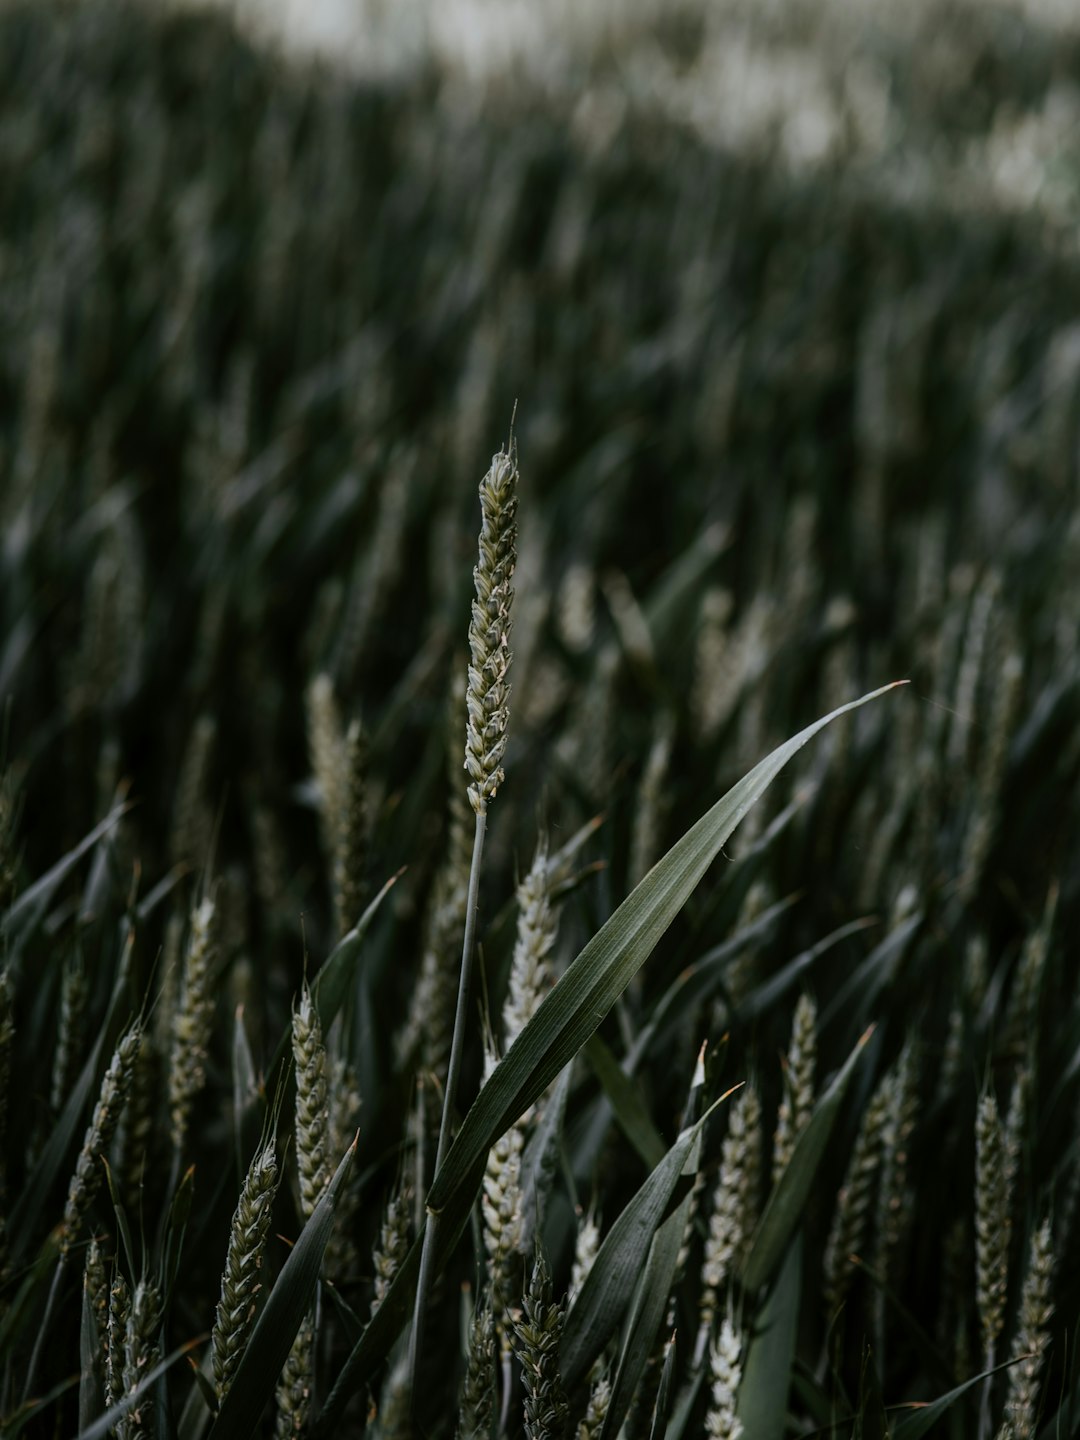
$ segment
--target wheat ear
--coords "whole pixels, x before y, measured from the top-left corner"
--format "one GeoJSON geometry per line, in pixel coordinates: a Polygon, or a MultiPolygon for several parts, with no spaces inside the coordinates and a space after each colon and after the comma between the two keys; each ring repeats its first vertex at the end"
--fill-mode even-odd
{"type": "Polygon", "coordinates": [[[514,1320],[516,1349],[522,1368],[522,1375],[526,1396],[524,1408],[526,1440],[563,1440],[567,1426],[568,1405],[559,1370],[559,1348],[564,1318],[564,1309],[552,1300],[551,1277],[542,1254],[538,1248],[527,1292],[523,1299],[523,1317],[514,1320]]]}
{"type": "Polygon", "coordinates": [[[130,1311],[131,1298],[128,1285],[122,1274],[116,1269],[110,1286],[108,1298],[107,1343],[105,1374],[105,1396],[107,1408],[111,1408],[122,1399],[124,1392],[124,1382],[123,1378],[126,1330],[130,1311]]]}
{"type": "Polygon", "coordinates": [[[193,1103],[206,1081],[206,1066],[214,1007],[212,980],[217,954],[217,914],[214,901],[208,897],[199,902],[192,915],[190,934],[184,963],[181,996],[174,1016],[169,1071],[169,1103],[174,1170],[178,1170],[190,1122],[193,1103]]]}
{"type": "MultiPolygon", "coordinates": [[[[515,1123],[494,1143],[489,1151],[484,1175],[481,1202],[484,1243],[488,1258],[488,1272],[493,1312],[504,1355],[509,1351],[508,1311],[520,1294],[520,1275],[515,1264],[521,1233],[522,1196],[520,1186],[520,1173],[523,1138],[522,1130],[515,1123]]],[[[488,1047],[485,1059],[485,1083],[495,1068],[497,1056],[488,1047]]]]}
{"type": "Polygon", "coordinates": [[[737,1416],[737,1395],[741,1377],[741,1342],[729,1316],[722,1321],[719,1337],[711,1349],[710,1364],[711,1397],[706,1419],[706,1434],[716,1440],[736,1440],[743,1434],[743,1426],[737,1416]]]}
{"type": "Polygon", "coordinates": [[[728,1134],[723,1142],[719,1175],[714,1191],[712,1212],[705,1244],[699,1331],[696,1350],[698,1360],[704,1354],[715,1317],[718,1299],[723,1286],[740,1264],[756,1215],[761,1143],[761,1108],[755,1087],[748,1083],[740,1092],[731,1109],[728,1134]]]}
{"type": "Polygon", "coordinates": [[[774,1140],[772,1166],[772,1181],[775,1186],[790,1161],[796,1142],[808,1123],[813,1109],[817,1050],[816,1027],[817,1012],[815,1001],[805,992],[796,1003],[789,1047],[786,1059],[783,1097],[780,1105],[774,1140]]]}
{"type": "Polygon", "coordinates": [[[863,1248],[868,1237],[872,1202],[893,1110],[893,1079],[891,1072],[881,1079],[864,1112],[835,1210],[824,1256],[824,1296],[826,1308],[830,1315],[835,1314],[845,1299],[854,1275],[853,1257],[863,1248]]]}
{"type": "Polygon", "coordinates": [[[369,1314],[373,1317],[385,1299],[393,1281],[408,1253],[410,1236],[410,1195],[403,1185],[389,1200],[380,1227],[379,1239],[373,1256],[374,1290],[369,1314]]]}
{"type": "Polygon", "coordinates": [[[84,1291],[94,1322],[97,1340],[93,1363],[94,1374],[100,1380],[104,1379],[109,1340],[109,1282],[102,1245],[98,1239],[94,1237],[87,1248],[84,1271],[84,1291]]]}
{"type": "MultiPolygon", "coordinates": [[[[123,1379],[124,1397],[130,1397],[161,1358],[157,1338],[161,1322],[161,1295],[157,1284],[144,1278],[138,1282],[132,1297],[125,1330],[123,1379]]],[[[139,1402],[130,1408],[117,1427],[118,1440],[136,1440],[140,1437],[152,1437],[154,1433],[154,1397],[151,1390],[140,1395],[139,1402]]]]}
{"type": "Polygon", "coordinates": [[[599,1375],[592,1384],[584,1416],[578,1425],[575,1440],[599,1440],[610,1403],[612,1388],[611,1382],[607,1375],[599,1375]]]}
{"type": "Polygon", "coordinates": [[[329,1159],[329,1122],[326,1050],[323,1043],[321,1023],[306,981],[302,988],[299,1006],[293,1010],[292,1047],[296,1077],[296,1115],[295,1119],[296,1153],[302,1212],[306,1220],[310,1217],[331,1179],[329,1159]]]}
{"type": "Polygon", "coordinates": [[[280,1176],[274,1139],[270,1137],[257,1151],[248,1168],[231,1225],[226,1261],[211,1342],[214,1383],[219,1402],[225,1399],[241,1360],[253,1327],[262,1281],[261,1274],[267,1235],[280,1176]]]}
{"type": "MultiPolygon", "coordinates": [[[[448,1148],[470,1004],[480,872],[488,806],[504,776],[501,763],[507,741],[512,581],[516,554],[517,464],[515,443],[511,437],[507,451],[499,451],[479,487],[482,517],[478,562],[474,570],[475,595],[469,632],[470,662],[468,671],[465,767],[471,779],[468,795],[475,817],[456,1012],[444,1094],[435,1165],[436,1174],[448,1148]]],[[[415,1400],[423,1335],[424,1312],[433,1279],[437,1218],[427,1211],[409,1352],[409,1394],[415,1400]]]]}
{"type": "MultiPolygon", "coordinates": [[[[993,1094],[987,1090],[979,1099],[976,1120],[976,1172],[975,1195],[976,1223],[976,1294],[986,1371],[994,1367],[997,1342],[1003,1329],[1008,1279],[1008,1264],[1011,1236],[1011,1200],[1008,1177],[1008,1161],[1004,1130],[993,1094]]],[[[990,1432],[990,1401],[992,1377],[988,1375],[983,1384],[979,1430],[980,1440],[986,1440],[990,1432]]]]}
{"type": "Polygon", "coordinates": [[[313,1377],[315,1329],[313,1317],[309,1313],[302,1322],[285,1363],[276,1387],[277,1413],[275,1423],[275,1440],[298,1440],[306,1426],[311,1407],[313,1377]]]}
{"type": "Polygon", "coordinates": [[[1032,1237],[1029,1261],[1021,1295],[1019,1324],[1012,1348],[1013,1363],[1008,1372],[1008,1388],[1005,1409],[1005,1422],[1011,1429],[1013,1440],[1030,1440],[1035,1433],[1039,1382],[1050,1341],[1049,1323],[1053,1313],[1051,1286],[1053,1270],[1053,1250],[1050,1223],[1048,1218],[1041,1224],[1032,1237]]]}
{"type": "Polygon", "coordinates": [[[135,1024],[120,1040],[104,1076],[90,1124],[86,1131],[70,1184],[63,1218],[61,1240],[61,1263],[65,1261],[78,1237],[84,1220],[103,1178],[101,1159],[108,1149],[127,1098],[142,1036],[141,1025],[135,1024]]]}
{"type": "Polygon", "coordinates": [[[344,728],[330,675],[321,673],[312,680],[305,694],[308,743],[313,772],[317,787],[325,853],[331,857],[335,853],[340,822],[341,781],[344,746],[344,728]]]}
{"type": "Polygon", "coordinates": [[[504,1047],[508,1050],[537,1009],[553,981],[549,959],[558,931],[558,918],[551,899],[551,876],[546,835],[541,833],[531,867],[517,887],[518,920],[507,995],[503,1010],[504,1047]]]}
{"type": "Polygon", "coordinates": [[[460,1394],[457,1440],[486,1440],[490,1432],[494,1406],[495,1378],[495,1343],[493,1317],[490,1305],[485,1303],[476,1308],[471,1326],[466,1367],[460,1394]]]}
{"type": "Polygon", "coordinates": [[[85,1014],[88,997],[88,989],[85,971],[80,957],[76,954],[71,957],[64,967],[61,984],[60,1008],[50,1087],[50,1108],[53,1115],[58,1115],[67,1098],[73,1077],[76,1073],[82,1049],[85,1014]]]}

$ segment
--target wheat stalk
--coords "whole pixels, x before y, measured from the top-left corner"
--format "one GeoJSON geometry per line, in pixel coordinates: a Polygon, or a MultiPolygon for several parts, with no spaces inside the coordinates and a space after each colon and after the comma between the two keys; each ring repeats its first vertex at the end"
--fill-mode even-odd
{"type": "Polygon", "coordinates": [[[82,1225],[103,1178],[101,1159],[108,1149],[128,1095],[142,1036],[141,1025],[135,1024],[120,1040],[104,1076],[90,1124],[86,1130],[74,1173],[69,1185],[61,1232],[61,1267],[66,1260],[81,1231],[82,1225]]]}
{"type": "MultiPolygon", "coordinates": [[[[509,1349],[508,1310],[519,1294],[521,1277],[514,1273],[516,1256],[521,1237],[521,1205],[520,1172],[524,1133],[515,1123],[491,1146],[486,1163],[481,1200],[484,1245],[487,1253],[491,1300],[496,1327],[502,1339],[504,1353],[509,1349]]],[[[489,1047],[485,1060],[485,1082],[497,1064],[495,1054],[489,1047]]]]}
{"type": "Polygon", "coordinates": [[[62,975],[59,1018],[50,1087],[50,1108],[54,1116],[59,1114],[68,1095],[73,1077],[76,1073],[82,1049],[85,1014],[88,997],[88,988],[85,971],[80,956],[76,953],[66,962],[62,975]]]}
{"type": "Polygon", "coordinates": [[[568,1406],[559,1371],[559,1348],[564,1318],[564,1309],[552,1300],[550,1272],[538,1248],[528,1288],[523,1299],[523,1317],[514,1319],[515,1349],[522,1367],[522,1377],[526,1395],[524,1410],[526,1440],[563,1440],[567,1426],[568,1406]]]}
{"type": "Polygon", "coordinates": [[[1035,1433],[1040,1378],[1050,1343],[1049,1323],[1053,1313],[1051,1290],[1054,1261],[1050,1222],[1047,1218],[1033,1234],[1027,1271],[1022,1288],[1018,1329],[1013,1343],[1011,1357],[1014,1362],[1008,1370],[1008,1388],[1005,1406],[1005,1421],[1014,1440],[1031,1440],[1035,1433]]]}
{"type": "Polygon", "coordinates": [[[331,1179],[329,1155],[329,1122],[326,1050],[323,1043],[321,1024],[306,980],[301,990],[300,1003],[293,1011],[292,1047],[296,1076],[296,1112],[295,1119],[296,1153],[302,1213],[306,1219],[310,1217],[331,1179]]]}
{"type": "Polygon", "coordinates": [[[466,1366],[460,1394],[457,1440],[486,1440],[490,1433],[494,1406],[495,1380],[495,1343],[493,1317],[490,1305],[485,1303],[477,1307],[471,1325],[466,1366]]]}
{"type": "Polygon", "coordinates": [[[262,1281],[261,1275],[266,1241],[280,1176],[274,1140],[272,1136],[256,1152],[248,1168],[231,1224],[226,1262],[211,1340],[212,1362],[215,1388],[219,1402],[227,1395],[241,1360],[253,1327],[262,1281]]]}
{"type": "Polygon", "coordinates": [[[780,1105],[774,1140],[772,1166],[772,1179],[774,1186],[789,1164],[796,1142],[808,1123],[813,1109],[817,1049],[816,1030],[817,1008],[812,998],[804,992],[796,1004],[785,1068],[783,1097],[780,1105]]]}
{"type": "Polygon", "coordinates": [[[743,1426],[737,1415],[737,1396],[742,1374],[740,1361],[741,1353],[741,1340],[728,1316],[722,1322],[719,1336],[712,1348],[710,1358],[710,1374],[711,1396],[705,1424],[706,1434],[716,1440],[736,1440],[743,1434],[743,1426]]]}
{"type": "MultiPolygon", "coordinates": [[[[976,1121],[976,1166],[975,1189],[976,1230],[976,1294],[986,1371],[994,1367],[997,1342],[1003,1329],[1008,1279],[1008,1264],[1011,1236],[1011,1199],[1008,1176],[1008,1160],[1004,1130],[993,1094],[987,1090],[979,1098],[976,1121]]],[[[989,1435],[991,1375],[983,1383],[979,1433],[983,1440],[989,1435]]]]}
{"type": "Polygon", "coordinates": [[[105,1373],[105,1391],[106,1407],[111,1408],[120,1402],[124,1393],[124,1373],[125,1337],[131,1306],[131,1299],[128,1284],[117,1268],[114,1272],[108,1295],[107,1344],[105,1373]]]}
{"type": "MultiPolygon", "coordinates": [[[[156,1283],[143,1278],[138,1283],[132,1296],[127,1318],[124,1341],[123,1387],[125,1398],[132,1396],[145,1377],[161,1359],[156,1337],[161,1325],[161,1293],[156,1283]]],[[[152,1391],[145,1391],[117,1425],[118,1440],[135,1440],[139,1437],[151,1437],[155,1434],[154,1417],[155,1399],[152,1391]]]]}
{"type": "Polygon", "coordinates": [[[879,1083],[864,1112],[834,1214],[824,1256],[824,1299],[827,1312],[834,1315],[845,1299],[854,1275],[853,1259],[863,1247],[868,1237],[872,1200],[882,1158],[889,1139],[889,1128],[894,1108],[892,1072],[888,1072],[879,1083]]]}
{"type": "Polygon", "coordinates": [[[309,1314],[303,1320],[295,1338],[277,1384],[275,1394],[277,1409],[274,1434],[276,1440],[298,1440],[306,1426],[311,1408],[314,1366],[314,1352],[315,1332],[313,1317],[309,1314]]]}
{"type": "Polygon", "coordinates": [[[389,1199],[380,1227],[379,1238],[373,1257],[374,1289],[370,1310],[372,1318],[385,1299],[393,1281],[408,1253],[410,1236],[410,1196],[404,1185],[389,1199]]]}
{"type": "Polygon", "coordinates": [[[704,1353],[715,1317],[718,1298],[723,1286],[736,1271],[743,1256],[756,1216],[761,1144],[761,1109],[755,1086],[749,1083],[743,1087],[731,1108],[728,1133],[723,1142],[719,1175],[715,1188],[703,1263],[699,1329],[696,1351],[698,1360],[704,1353]]]}
{"type": "Polygon", "coordinates": [[[192,1107],[206,1080],[206,1064],[214,1011],[213,972],[217,957],[217,913],[214,901],[207,896],[196,907],[191,917],[190,934],[184,963],[181,994],[173,1023],[169,1070],[169,1105],[174,1162],[174,1170],[178,1170],[191,1118],[192,1107]]]}
{"type": "Polygon", "coordinates": [[[576,1440],[597,1440],[601,1433],[610,1403],[612,1388],[610,1380],[606,1375],[600,1375],[593,1382],[586,1407],[585,1415],[579,1423],[576,1434],[576,1440]]]}
{"type": "MultiPolygon", "coordinates": [[[[448,1149],[458,1082],[462,1063],[472,981],[479,882],[488,806],[504,776],[501,762],[505,750],[508,720],[511,586],[515,560],[517,492],[518,474],[515,443],[511,436],[507,451],[498,452],[480,485],[482,520],[474,578],[475,593],[469,633],[470,663],[468,671],[465,767],[471,779],[467,793],[476,817],[467,896],[457,1002],[435,1162],[436,1173],[448,1149]]],[[[429,1209],[426,1220],[409,1351],[409,1394],[415,1398],[422,1345],[424,1312],[433,1279],[437,1219],[429,1209]]]]}
{"type": "Polygon", "coordinates": [[[367,741],[359,720],[352,720],[343,740],[339,782],[340,797],[336,805],[337,823],[334,857],[334,896],[338,935],[344,935],[356,923],[362,909],[367,832],[367,741]]]}
{"type": "Polygon", "coordinates": [[[87,1247],[84,1269],[84,1294],[94,1321],[97,1343],[93,1359],[93,1371],[98,1380],[104,1380],[109,1341],[109,1281],[101,1242],[95,1237],[87,1247]]]}

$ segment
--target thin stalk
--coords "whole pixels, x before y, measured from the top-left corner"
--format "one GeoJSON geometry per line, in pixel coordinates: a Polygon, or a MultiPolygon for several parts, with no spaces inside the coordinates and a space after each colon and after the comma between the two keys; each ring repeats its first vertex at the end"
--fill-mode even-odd
{"type": "MultiPolygon", "coordinates": [[[[454,1100],[464,1053],[464,1043],[473,977],[480,869],[486,826],[486,803],[476,810],[474,840],[468,889],[458,996],[434,1171],[437,1176],[449,1146],[454,1100]]],[[[426,1213],[424,1237],[410,1340],[408,1374],[410,1403],[415,1411],[420,1360],[422,1352],[425,1309],[434,1277],[435,1251],[439,1217],[428,1209],[426,1213]]]]}

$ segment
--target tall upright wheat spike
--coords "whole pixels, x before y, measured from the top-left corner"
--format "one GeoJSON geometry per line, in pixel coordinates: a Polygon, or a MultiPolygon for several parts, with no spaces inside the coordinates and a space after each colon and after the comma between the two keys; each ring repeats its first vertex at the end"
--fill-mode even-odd
{"type": "MultiPolygon", "coordinates": [[[[490,1291],[495,1323],[506,1350],[509,1346],[510,1335],[507,1319],[509,1309],[518,1299],[522,1278],[518,1250],[521,1233],[521,1205],[520,1173],[523,1136],[521,1128],[515,1123],[491,1146],[486,1163],[481,1201],[484,1243],[488,1258],[490,1291]]],[[[485,1080],[491,1076],[497,1062],[494,1052],[488,1047],[485,1058],[485,1080]]]]}
{"type": "Polygon", "coordinates": [[[410,1197],[407,1188],[402,1185],[389,1200],[381,1223],[379,1237],[373,1256],[374,1288],[369,1314],[373,1317],[384,1300],[395,1277],[408,1253],[410,1236],[410,1197]]]}
{"type": "Polygon", "coordinates": [[[341,793],[337,808],[337,825],[334,858],[334,895],[338,934],[343,935],[357,923],[362,908],[367,832],[367,740],[359,720],[354,718],[347,729],[342,745],[341,769],[338,784],[341,793]]]}
{"type": "Polygon", "coordinates": [[[191,929],[185,958],[179,1003],[174,1017],[169,1072],[169,1101],[172,1143],[176,1157],[182,1154],[191,1118],[192,1107],[206,1080],[206,1066],[214,1011],[213,972],[217,957],[217,913],[214,901],[206,896],[196,907],[191,918],[191,929]]]}
{"type": "Polygon", "coordinates": [[[1050,1343],[1049,1323],[1053,1313],[1051,1293],[1054,1259],[1050,1221],[1046,1218],[1032,1236],[1028,1267],[1022,1290],[1018,1328],[1013,1342],[1011,1358],[1015,1363],[1008,1369],[1008,1389],[1005,1407],[1005,1424],[1009,1427],[1014,1440],[1030,1440],[1035,1433],[1039,1384],[1050,1343]]]}
{"type": "Polygon", "coordinates": [[[531,867],[517,887],[518,920],[507,995],[503,1010],[504,1047],[508,1050],[537,1009],[553,981],[549,960],[558,930],[558,918],[551,899],[551,877],[546,835],[541,834],[531,867]]]}
{"type": "Polygon", "coordinates": [[[298,1006],[293,1010],[292,1045],[296,1077],[296,1152],[302,1212],[309,1219],[332,1177],[329,1150],[329,1126],[327,1062],[320,1020],[308,986],[305,980],[298,1006]]]}
{"type": "Polygon", "coordinates": [[[976,1294],[987,1368],[992,1368],[996,1344],[1004,1323],[1011,1227],[1011,1200],[1004,1130],[993,1093],[986,1091],[979,1099],[976,1124],[976,1294]]]}
{"type": "Polygon", "coordinates": [[[119,1041],[102,1081],[97,1102],[80,1151],[69,1187],[61,1234],[61,1257],[65,1260],[78,1238],[83,1222],[103,1179],[102,1156],[107,1152],[128,1095],[141,1039],[141,1027],[136,1023],[119,1041]]]}
{"type": "Polygon", "coordinates": [[[879,1082],[862,1117],[855,1144],[838,1198],[824,1256],[824,1298],[827,1311],[832,1314],[838,1310],[848,1292],[854,1273],[852,1257],[862,1250],[868,1237],[873,1198],[893,1108],[893,1077],[890,1071],[879,1082]]]}
{"type": "Polygon", "coordinates": [[[808,994],[803,993],[796,1004],[785,1068],[783,1097],[780,1105],[774,1140],[772,1166],[772,1181],[776,1183],[788,1165],[797,1140],[808,1123],[813,1109],[816,1062],[816,1004],[808,994]]]}
{"type": "Polygon", "coordinates": [[[490,1305],[485,1302],[476,1308],[471,1325],[465,1374],[463,1378],[459,1403],[459,1420],[456,1440],[486,1440],[490,1432],[494,1406],[495,1384],[495,1347],[493,1318],[490,1305]]]}
{"type": "Polygon", "coordinates": [[[713,1197],[713,1205],[705,1247],[700,1308],[700,1325],[697,1347],[699,1355],[703,1352],[714,1322],[718,1298],[725,1283],[737,1269],[755,1221],[761,1145],[761,1107],[755,1087],[749,1082],[739,1093],[731,1108],[728,1133],[723,1142],[719,1175],[713,1197]]]}
{"type": "Polygon", "coordinates": [[[256,1152],[248,1168],[231,1224],[227,1255],[211,1342],[214,1383],[219,1402],[224,1399],[232,1383],[254,1325],[257,1304],[262,1285],[262,1264],[279,1178],[275,1141],[272,1136],[256,1152]]]}
{"type": "Polygon", "coordinates": [[[741,1362],[741,1340],[730,1319],[727,1315],[722,1322],[719,1336],[712,1348],[710,1360],[710,1403],[706,1418],[706,1433],[714,1440],[738,1440],[743,1432],[743,1426],[737,1415],[737,1396],[742,1375],[741,1362]]]}
{"type": "MultiPolygon", "coordinates": [[[[125,1397],[132,1396],[161,1358],[158,1339],[161,1323],[161,1293],[157,1283],[145,1278],[138,1282],[132,1295],[124,1337],[123,1391],[125,1397]]],[[[128,1411],[117,1427],[118,1440],[147,1440],[154,1435],[155,1398],[152,1386],[140,1394],[137,1402],[128,1411]]]]}
{"type": "Polygon", "coordinates": [[[495,795],[504,775],[502,764],[507,738],[509,686],[512,580],[516,558],[517,459],[515,442],[511,440],[506,451],[497,453],[480,485],[482,524],[479,540],[479,559],[474,571],[475,595],[469,632],[470,661],[466,702],[468,715],[465,766],[471,779],[468,794],[474,810],[479,813],[495,795]]]}
{"type": "Polygon", "coordinates": [[[523,1299],[523,1316],[514,1320],[515,1346],[522,1368],[522,1377],[525,1390],[525,1431],[527,1440],[563,1440],[568,1418],[568,1406],[559,1369],[559,1346],[563,1329],[564,1309],[552,1300],[550,1272],[542,1255],[538,1249],[527,1291],[523,1299]]]}

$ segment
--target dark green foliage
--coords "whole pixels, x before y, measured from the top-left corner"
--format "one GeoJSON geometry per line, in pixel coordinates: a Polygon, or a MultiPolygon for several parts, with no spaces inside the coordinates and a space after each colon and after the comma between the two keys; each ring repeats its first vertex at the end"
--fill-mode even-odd
{"type": "MultiPolygon", "coordinates": [[[[482,1002],[498,1039],[514,949],[516,891],[543,832],[554,854],[602,811],[573,865],[550,879],[560,930],[541,947],[555,980],[527,1042],[465,1124],[433,1195],[446,1212],[415,1421],[434,1440],[506,1417],[511,1436],[542,1433],[599,1432],[609,1400],[646,1432],[655,1410],[631,1371],[679,1332],[663,1374],[668,1434],[701,1434],[710,1402],[710,1348],[727,1317],[745,1426],[867,1433],[900,1401],[944,1402],[901,1421],[913,1435],[948,1410],[960,1435],[1015,1422],[1071,1430],[1068,1337],[1080,1322],[1080,1024],[1071,941],[1080,920],[1080,429],[1075,167],[1044,175],[1038,210],[1005,204],[980,166],[1014,129],[1051,127],[1080,82],[1080,43],[1019,12],[962,4],[855,35],[826,69],[830,96],[851,94],[850,132],[819,165],[792,166],[789,141],[719,144],[650,99],[634,65],[596,55],[560,91],[519,78],[462,93],[434,61],[376,80],[260,53],[219,16],[97,0],[11,0],[0,14],[0,1421],[64,1435],[162,1361],[171,1367],[120,1424],[194,1440],[226,1391],[221,1434],[358,1429],[370,1391],[390,1402],[377,1424],[408,1424],[398,1337],[411,1310],[446,1067],[472,842],[464,699],[479,482],[515,422],[517,555],[471,657],[494,685],[470,743],[490,800],[477,926],[482,1002]],[[498,1291],[522,1351],[492,1366],[489,1300],[468,1347],[457,1336],[459,1285],[492,1294],[472,1205],[492,1131],[521,1112],[521,1197],[504,1273],[521,1278],[544,1246],[525,1305],[498,1291]],[[682,1162],[647,1180],[672,1145],[702,1040],[708,1040],[702,1108],[749,1079],[760,1102],[760,1202],[716,1194],[737,1141],[727,1101],[700,1132],[705,1206],[677,1237],[671,1216],[692,1214],[682,1162]],[[824,728],[773,782],[700,877],[660,858],[759,761],[822,714],[902,675],[913,682],[824,728]],[[576,1206],[602,1216],[608,1260],[567,1308],[576,1206]],[[872,162],[856,131],[867,74],[878,76],[892,118],[872,162]],[[702,1274],[714,1205],[739,1209],[740,1254],[702,1274]],[[680,890],[656,931],[648,891],[602,931],[652,862],[680,890]],[[1038,1354],[1025,1370],[967,1384],[1025,1340],[1038,1354]],[[206,1348],[218,1301],[230,1327],[213,1386],[206,1348]],[[319,759],[308,752],[310,695],[330,707],[319,759]],[[512,687],[500,665],[509,584],[514,585],[512,687]],[[801,1069],[781,1067],[801,994],[801,1069]],[[356,1161],[316,1209],[358,1125],[356,1161]],[[592,1030],[591,1060],[550,1081],[592,1030]],[[174,1357],[196,1340],[202,1388],[174,1357]],[[652,1253],[663,1296],[636,1289],[652,1253]],[[268,1399],[299,1329],[278,1408],[268,1399]],[[234,1213],[248,1248],[229,1252],[234,1213]]],[[[691,75],[709,41],[703,24],[667,18],[645,27],[656,73],[691,75]]],[[[463,1121],[480,1087],[484,1043],[472,1004],[457,1109],[463,1121]]],[[[799,30],[761,42],[781,56],[811,40],[799,30]]]]}

